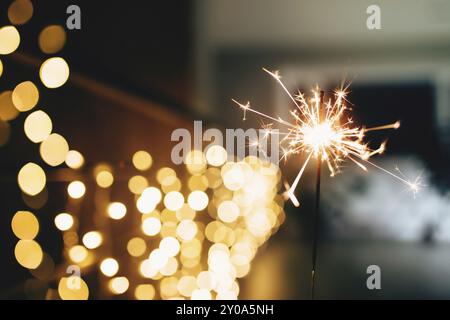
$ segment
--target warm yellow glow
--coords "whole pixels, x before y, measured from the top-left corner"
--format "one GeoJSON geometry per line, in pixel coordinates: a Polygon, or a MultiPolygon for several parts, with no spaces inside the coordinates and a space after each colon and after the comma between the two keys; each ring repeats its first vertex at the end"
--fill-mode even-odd
{"type": "Polygon", "coordinates": [[[67,153],[66,157],[65,162],[67,166],[73,169],[78,169],[82,167],[84,163],[84,159],[83,155],[79,152],[75,150],[71,150],[67,153]]]}
{"type": "Polygon", "coordinates": [[[180,221],[187,219],[188,220],[192,220],[195,218],[196,214],[196,212],[187,204],[183,204],[182,208],[176,211],[176,218],[180,221]]]}
{"type": "Polygon", "coordinates": [[[177,272],[178,268],[178,263],[177,259],[173,257],[169,257],[167,260],[167,261],[164,266],[160,269],[160,273],[164,276],[169,276],[173,275],[177,272]]]}
{"type": "Polygon", "coordinates": [[[208,178],[204,175],[194,175],[196,176],[191,176],[188,181],[188,186],[191,191],[199,190],[200,191],[206,191],[207,187],[208,189],[209,183],[208,178]]]}
{"type": "Polygon", "coordinates": [[[205,192],[196,190],[190,193],[188,197],[188,203],[189,205],[193,210],[200,211],[204,210],[208,205],[209,201],[207,194],[205,192]]]}
{"type": "Polygon", "coordinates": [[[79,181],[73,181],[68,185],[67,190],[70,197],[74,199],[78,199],[84,196],[85,192],[86,192],[86,188],[83,182],[79,181]]]}
{"type": "Polygon", "coordinates": [[[209,147],[206,152],[206,159],[208,163],[208,164],[218,167],[223,165],[227,160],[228,155],[226,150],[221,146],[217,145],[212,145],[214,146],[209,147]]]}
{"type": "Polygon", "coordinates": [[[63,85],[68,80],[70,71],[69,72],[69,67],[67,63],[63,58],[58,57],[50,58],[43,63],[40,69],[39,75],[42,82],[47,88],[57,88],[63,85]]]}
{"type": "Polygon", "coordinates": [[[19,240],[15,247],[15,251],[14,252],[16,259],[20,265],[26,268],[31,269],[36,269],[40,264],[43,258],[43,254],[42,250],[40,246],[36,241],[32,240],[19,240]]]}
{"type": "Polygon", "coordinates": [[[71,248],[70,248],[68,253],[71,260],[76,263],[80,263],[84,261],[88,256],[88,252],[86,248],[84,246],[80,245],[76,245],[71,248]]]}
{"type": "Polygon", "coordinates": [[[148,170],[151,166],[153,161],[151,156],[148,152],[144,151],[138,151],[133,155],[132,159],[133,165],[139,170],[143,171],[148,170]]]}
{"type": "Polygon", "coordinates": [[[11,225],[13,232],[19,239],[26,240],[31,240],[35,238],[39,231],[39,222],[33,213],[26,211],[17,211],[12,220],[11,225]]]}
{"type": "Polygon", "coordinates": [[[178,288],[177,290],[178,279],[175,277],[165,277],[167,278],[163,278],[160,284],[160,290],[162,298],[165,299],[173,297],[177,295],[178,295],[178,288]]]}
{"type": "Polygon", "coordinates": [[[58,229],[62,231],[66,231],[70,229],[73,225],[74,221],[73,217],[69,214],[67,213],[60,213],[54,218],[55,225],[58,229]]]}
{"type": "Polygon", "coordinates": [[[114,181],[114,177],[110,171],[103,170],[99,172],[98,172],[96,176],[96,181],[98,185],[102,188],[108,188],[112,185],[114,181]]]}
{"type": "Polygon", "coordinates": [[[83,279],[74,275],[69,277],[62,277],[59,282],[58,287],[58,291],[59,295],[62,300],[87,300],[89,296],[89,290],[87,285],[83,279]]]}
{"type": "Polygon", "coordinates": [[[30,162],[23,166],[19,172],[18,177],[18,182],[19,186],[23,192],[29,195],[33,196],[39,194],[44,188],[46,184],[46,177],[45,173],[41,167],[36,164],[30,162]]]}
{"type": "Polygon", "coordinates": [[[173,211],[177,211],[178,210],[183,206],[184,202],[184,198],[182,194],[180,192],[176,191],[172,191],[168,193],[167,193],[165,197],[164,198],[164,204],[166,208],[173,211]]]}
{"type": "Polygon", "coordinates": [[[212,273],[208,271],[201,271],[197,276],[197,286],[201,289],[205,289],[209,291],[214,289],[216,285],[216,280],[213,274],[214,273],[212,273]]]}
{"type": "Polygon", "coordinates": [[[16,28],[13,26],[6,26],[1,28],[0,29],[0,54],[5,55],[9,54],[15,51],[18,47],[20,43],[20,35],[16,28]]]}
{"type": "Polygon", "coordinates": [[[118,220],[122,219],[126,214],[127,210],[126,206],[123,203],[119,202],[112,202],[108,207],[108,213],[109,217],[113,219],[118,220]]]}
{"type": "Polygon", "coordinates": [[[155,289],[153,285],[149,284],[141,284],[137,286],[135,290],[135,298],[138,300],[150,300],[154,299],[155,295],[155,289]]]}
{"type": "Polygon", "coordinates": [[[59,134],[53,133],[46,139],[41,143],[40,148],[40,154],[42,158],[48,165],[53,166],[57,166],[61,164],[65,161],[67,154],[69,151],[69,146],[65,138],[59,134]]]}
{"type": "Polygon", "coordinates": [[[178,237],[183,240],[186,241],[192,240],[195,236],[197,232],[197,226],[194,221],[188,220],[184,220],[179,223],[179,224],[176,231],[178,237]]]}
{"type": "Polygon", "coordinates": [[[157,188],[153,187],[149,187],[149,188],[144,189],[141,195],[141,197],[145,198],[148,202],[152,203],[157,204],[161,201],[162,197],[161,191],[157,188]]]}
{"type": "Polygon", "coordinates": [[[150,260],[151,259],[146,259],[140,264],[140,268],[139,268],[141,275],[147,278],[153,278],[157,275],[159,270],[155,268],[150,260]]]}
{"type": "Polygon", "coordinates": [[[91,231],[89,232],[88,232],[83,236],[82,241],[85,247],[89,249],[93,249],[97,248],[102,244],[103,240],[102,234],[100,232],[96,231],[91,231]]]}
{"type": "Polygon", "coordinates": [[[152,217],[148,217],[150,218],[146,218],[142,223],[142,229],[145,234],[151,236],[153,236],[159,233],[161,229],[161,223],[159,219],[152,217]]]}
{"type": "Polygon", "coordinates": [[[176,178],[176,173],[173,169],[166,167],[159,169],[156,176],[157,178],[158,183],[162,184],[163,180],[170,176],[175,176],[176,178]]]}
{"type": "Polygon", "coordinates": [[[218,215],[221,220],[228,223],[234,222],[239,216],[240,209],[239,208],[233,201],[224,201],[219,205],[218,210],[218,215]]]}
{"type": "Polygon", "coordinates": [[[147,247],[145,240],[139,237],[135,237],[131,239],[130,239],[127,244],[127,250],[130,255],[134,257],[139,257],[143,255],[146,251],[147,247]]]}
{"type": "Polygon", "coordinates": [[[33,14],[33,6],[30,0],[14,0],[10,5],[8,9],[8,17],[11,23],[15,25],[20,25],[24,24],[30,20],[33,14]]]}
{"type": "Polygon", "coordinates": [[[188,170],[191,174],[199,174],[203,173],[206,169],[206,165],[207,165],[205,156],[202,151],[196,150],[191,150],[187,155],[185,159],[185,163],[188,170]]]}
{"type": "Polygon", "coordinates": [[[24,123],[24,130],[26,135],[31,141],[35,143],[39,143],[47,139],[51,133],[52,129],[52,122],[50,118],[44,111],[38,110],[28,115],[24,123]]]}
{"type": "Polygon", "coordinates": [[[236,191],[240,189],[244,186],[245,180],[245,175],[243,169],[243,167],[238,164],[234,163],[227,163],[226,165],[222,167],[221,173],[224,185],[230,190],[232,191],[236,191]]]}
{"type": "Polygon", "coordinates": [[[143,214],[147,214],[155,210],[157,205],[157,203],[150,201],[148,198],[140,196],[137,201],[136,204],[136,206],[139,212],[140,212],[143,214]]]}
{"type": "Polygon", "coordinates": [[[59,51],[63,48],[66,41],[66,33],[63,27],[58,25],[51,25],[44,28],[41,32],[39,36],[39,47],[44,53],[51,54],[55,53],[59,51]]]}
{"type": "Polygon", "coordinates": [[[186,297],[190,297],[191,296],[193,291],[197,288],[196,282],[196,278],[193,276],[185,276],[181,277],[177,285],[177,290],[178,288],[179,293],[186,297]]]}
{"type": "Polygon", "coordinates": [[[212,298],[210,291],[209,291],[205,289],[196,289],[192,292],[191,299],[194,300],[211,300],[212,298]]]}
{"type": "Polygon", "coordinates": [[[115,294],[122,294],[126,292],[128,290],[129,286],[129,282],[127,278],[125,277],[117,277],[110,280],[109,285],[110,290],[115,294]]]}
{"type": "Polygon", "coordinates": [[[164,267],[167,262],[169,257],[161,250],[158,248],[152,251],[149,256],[149,262],[152,268],[155,269],[159,270],[164,267]]]}
{"type": "Polygon", "coordinates": [[[128,187],[130,191],[134,194],[138,195],[142,193],[144,190],[144,189],[148,187],[148,181],[145,177],[138,175],[131,177],[128,183],[128,187]]]}
{"type": "Polygon", "coordinates": [[[37,88],[32,81],[26,81],[17,85],[14,89],[12,95],[12,99],[13,103],[17,110],[24,112],[30,110],[35,107],[39,100],[39,92],[37,88]]]}
{"type": "Polygon", "coordinates": [[[1,60],[0,61],[0,78],[3,73],[3,64],[1,60]]]}
{"type": "Polygon", "coordinates": [[[9,91],[5,91],[0,94],[0,119],[7,121],[15,119],[18,116],[19,112],[14,105],[12,99],[12,91],[7,90],[9,91]]]}
{"type": "Polygon", "coordinates": [[[161,184],[161,188],[164,193],[168,193],[172,191],[180,191],[182,186],[180,179],[175,176],[168,176],[163,180],[161,184]]]}
{"type": "Polygon", "coordinates": [[[103,260],[100,265],[100,269],[103,274],[108,277],[112,277],[112,276],[116,275],[119,269],[119,265],[117,261],[113,258],[107,258],[103,260]]]}
{"type": "Polygon", "coordinates": [[[178,240],[176,238],[172,237],[166,237],[161,240],[161,241],[159,246],[160,250],[166,254],[167,256],[172,257],[176,256],[180,250],[180,244],[178,240]]]}

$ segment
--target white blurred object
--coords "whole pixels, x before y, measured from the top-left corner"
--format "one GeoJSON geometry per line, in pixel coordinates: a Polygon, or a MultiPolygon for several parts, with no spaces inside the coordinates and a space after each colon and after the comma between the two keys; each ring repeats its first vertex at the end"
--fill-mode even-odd
{"type": "Polygon", "coordinates": [[[388,175],[378,170],[370,170],[366,173],[362,173],[357,170],[338,175],[327,183],[324,188],[323,195],[325,206],[324,212],[340,237],[373,237],[393,240],[412,241],[419,241],[430,238],[435,241],[442,242],[450,242],[450,194],[444,195],[429,182],[429,174],[423,170],[423,166],[419,161],[402,158],[385,158],[376,162],[384,167],[394,169],[397,165],[408,180],[413,180],[421,173],[421,183],[425,186],[414,196],[409,189],[388,175]]]}

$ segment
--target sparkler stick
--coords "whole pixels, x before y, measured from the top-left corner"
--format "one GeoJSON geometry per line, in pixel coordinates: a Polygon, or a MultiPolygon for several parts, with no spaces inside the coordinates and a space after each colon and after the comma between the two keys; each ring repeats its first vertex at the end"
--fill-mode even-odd
{"type": "Polygon", "coordinates": [[[314,300],[315,286],[316,263],[317,255],[318,230],[320,208],[320,196],[321,174],[321,164],[322,160],[320,154],[317,160],[316,184],[316,197],[315,202],[314,225],[313,239],[312,256],[312,260],[311,283],[311,299],[314,300]]]}

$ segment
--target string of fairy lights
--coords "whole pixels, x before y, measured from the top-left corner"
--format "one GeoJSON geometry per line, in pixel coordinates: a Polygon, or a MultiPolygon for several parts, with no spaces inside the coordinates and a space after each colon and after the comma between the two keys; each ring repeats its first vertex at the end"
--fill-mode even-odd
{"type": "MultiPolygon", "coordinates": [[[[36,211],[43,207],[48,197],[46,168],[65,165],[75,173],[67,184],[67,201],[65,209],[54,213],[54,226],[61,232],[64,245],[62,263],[57,266],[52,258],[36,240],[40,227],[38,216],[28,210],[15,212],[11,222],[12,231],[18,239],[14,252],[17,262],[36,278],[48,284],[45,299],[83,299],[113,296],[140,299],[237,299],[240,291],[238,280],[248,274],[257,251],[284,222],[283,196],[278,193],[281,175],[278,166],[250,156],[242,160],[231,159],[224,148],[214,145],[203,152],[194,149],[187,155],[185,163],[186,174],[180,175],[171,167],[155,168],[152,155],[147,150],[139,150],[132,155],[129,170],[124,174],[114,166],[105,162],[88,168],[82,152],[70,148],[66,138],[53,131],[52,118],[42,110],[34,110],[39,100],[40,91],[32,81],[23,81],[13,89],[0,93],[0,142],[7,143],[10,126],[19,113],[28,113],[23,125],[26,137],[33,143],[39,144],[39,152],[44,165],[30,162],[23,165],[16,177],[26,205],[36,211]],[[131,201],[118,201],[114,191],[117,180],[127,180],[127,192],[131,201]],[[92,212],[83,211],[80,206],[87,202],[90,193],[94,203],[92,212]],[[86,276],[95,275],[96,281],[88,281],[86,276]],[[69,274],[65,271],[77,269],[81,272],[69,274]],[[95,183],[87,184],[91,174],[95,183]],[[95,286],[95,297],[91,286],[95,286]],[[81,172],[89,172],[89,177],[81,172]]],[[[18,27],[31,19],[34,5],[28,0],[14,0],[10,6],[7,15],[12,25],[0,27],[0,55],[10,54],[17,50],[21,40],[18,27]]],[[[70,75],[69,66],[63,57],[51,56],[41,64],[39,74],[42,84],[50,90],[64,86],[70,75]]],[[[43,53],[54,55],[63,48],[66,38],[64,28],[53,25],[44,28],[39,35],[39,45],[43,53]]],[[[0,77],[4,71],[0,60],[0,77]]]]}

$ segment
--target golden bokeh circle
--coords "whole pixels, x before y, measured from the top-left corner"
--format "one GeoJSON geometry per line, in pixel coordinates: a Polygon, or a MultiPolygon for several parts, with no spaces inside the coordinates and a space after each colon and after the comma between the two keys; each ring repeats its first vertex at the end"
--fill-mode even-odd
{"type": "Polygon", "coordinates": [[[39,35],[39,46],[42,51],[47,54],[53,54],[59,51],[64,47],[66,40],[66,33],[63,27],[59,25],[51,25],[44,28],[39,35]]]}
{"type": "Polygon", "coordinates": [[[33,213],[26,211],[18,211],[14,216],[11,222],[11,226],[14,234],[20,239],[25,240],[33,240],[39,232],[39,222],[33,213]]]}

